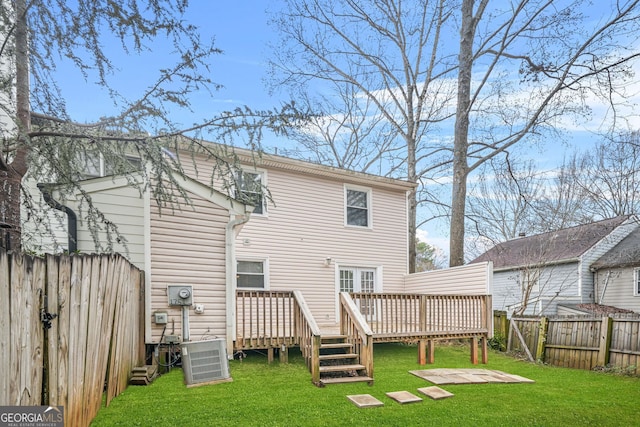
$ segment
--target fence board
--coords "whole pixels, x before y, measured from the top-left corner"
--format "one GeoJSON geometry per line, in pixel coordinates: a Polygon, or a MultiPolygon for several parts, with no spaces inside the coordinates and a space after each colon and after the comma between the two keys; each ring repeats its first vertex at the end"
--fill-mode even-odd
{"type": "MultiPolygon", "coordinates": [[[[11,329],[10,316],[10,290],[9,257],[6,251],[0,250],[0,335],[11,329]]],[[[7,374],[10,368],[9,362],[11,353],[12,340],[10,336],[5,338],[0,346],[0,361],[4,361],[2,368],[6,368],[5,374],[0,375],[0,404],[5,405],[10,404],[10,375],[7,374]]]]}
{"type": "Polygon", "coordinates": [[[140,322],[142,318],[143,277],[139,270],[131,265],[122,256],[50,255],[42,258],[10,253],[0,249],[0,339],[3,343],[0,350],[0,405],[40,405],[65,406],[65,426],[82,427],[87,426],[100,408],[105,381],[117,384],[112,393],[120,393],[126,387],[132,368],[141,363],[143,346],[140,322]],[[119,368],[110,378],[106,378],[107,357],[112,357],[119,368]],[[51,322],[51,328],[45,331],[40,311],[57,316],[51,322]],[[115,316],[115,305],[119,305],[119,315],[115,316]]]}
{"type": "MultiPolygon", "coordinates": [[[[47,345],[47,357],[45,361],[45,379],[47,382],[45,389],[46,394],[45,401],[54,402],[58,401],[58,393],[59,389],[58,384],[58,353],[59,347],[57,338],[58,332],[59,319],[51,319],[50,328],[46,331],[47,337],[46,341],[47,345]]],[[[45,257],[47,273],[46,288],[47,301],[46,308],[47,313],[58,313],[58,286],[59,264],[53,255],[47,254],[45,257]]]]}
{"type": "MultiPolygon", "coordinates": [[[[511,318],[512,323],[519,329],[528,348],[532,349],[533,337],[542,345],[543,362],[555,366],[584,369],[588,370],[606,365],[632,371],[640,375],[640,315],[620,317],[581,317],[569,318],[565,317],[543,318],[511,318]],[[544,321],[547,321],[546,334],[540,336],[544,331],[544,321]]],[[[522,351],[519,341],[515,336],[515,332],[511,331],[508,336],[508,351],[522,351]]]]}

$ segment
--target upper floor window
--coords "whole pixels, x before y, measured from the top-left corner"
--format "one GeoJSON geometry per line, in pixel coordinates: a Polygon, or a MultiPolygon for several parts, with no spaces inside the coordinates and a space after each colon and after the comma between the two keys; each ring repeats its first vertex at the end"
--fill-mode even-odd
{"type": "Polygon", "coordinates": [[[240,200],[254,206],[253,214],[265,215],[266,211],[266,202],[263,189],[264,185],[264,173],[258,172],[241,172],[238,177],[238,192],[236,195],[240,200]]]}
{"type": "Polygon", "coordinates": [[[640,296],[640,268],[636,268],[635,270],[634,268],[634,275],[633,294],[635,296],[640,296]]]}
{"type": "Polygon", "coordinates": [[[371,227],[371,194],[370,190],[357,189],[353,188],[345,188],[345,210],[346,224],[352,226],[367,227],[371,227]]]}
{"type": "Polygon", "coordinates": [[[100,177],[122,173],[130,172],[142,169],[142,163],[139,158],[132,156],[127,156],[119,157],[111,162],[106,159],[102,153],[86,151],[88,152],[77,153],[81,162],[84,162],[84,169],[81,173],[81,178],[84,179],[100,177]],[[119,164],[114,164],[115,161],[119,164]]]}

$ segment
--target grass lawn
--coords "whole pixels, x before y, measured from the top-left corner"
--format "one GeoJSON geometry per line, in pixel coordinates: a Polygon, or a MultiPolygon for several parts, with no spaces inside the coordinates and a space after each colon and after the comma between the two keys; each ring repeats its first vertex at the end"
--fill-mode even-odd
{"type": "Polygon", "coordinates": [[[182,370],[175,369],[157,379],[150,386],[131,386],[107,407],[101,409],[92,426],[311,426],[509,426],[627,426],[640,424],[640,378],[531,364],[491,351],[488,364],[475,367],[499,370],[533,379],[536,383],[445,385],[439,387],[453,393],[453,397],[435,401],[420,394],[416,389],[433,385],[407,372],[411,370],[434,368],[471,368],[468,347],[443,345],[436,348],[436,364],[423,366],[417,364],[417,347],[398,344],[379,344],[374,347],[375,384],[337,384],[318,389],[310,383],[310,375],[296,349],[291,350],[289,363],[267,365],[266,356],[250,352],[245,360],[229,362],[233,382],[189,388],[184,387],[182,370]],[[359,409],[345,397],[353,394],[370,394],[385,403],[382,407],[359,409]],[[422,402],[400,405],[384,394],[402,389],[424,398],[422,402]]]}

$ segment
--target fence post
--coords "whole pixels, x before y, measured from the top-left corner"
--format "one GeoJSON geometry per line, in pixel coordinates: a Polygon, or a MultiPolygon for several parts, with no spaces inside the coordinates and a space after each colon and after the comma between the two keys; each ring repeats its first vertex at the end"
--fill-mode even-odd
{"type": "Polygon", "coordinates": [[[544,362],[545,351],[545,347],[546,339],[548,328],[548,317],[541,317],[540,319],[539,326],[538,337],[535,354],[535,360],[544,362]]]}
{"type": "Polygon", "coordinates": [[[604,367],[609,363],[610,354],[611,338],[613,326],[613,319],[607,316],[602,318],[602,321],[600,331],[600,342],[598,355],[597,360],[597,365],[604,367]]]}
{"type": "Polygon", "coordinates": [[[504,337],[505,343],[509,333],[509,324],[506,311],[494,310],[493,313],[493,322],[494,336],[499,337],[504,337]]]}

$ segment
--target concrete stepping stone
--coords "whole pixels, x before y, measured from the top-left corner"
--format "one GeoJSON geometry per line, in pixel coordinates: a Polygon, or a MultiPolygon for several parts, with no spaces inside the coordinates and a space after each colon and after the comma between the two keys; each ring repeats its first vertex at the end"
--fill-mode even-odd
{"type": "Polygon", "coordinates": [[[413,403],[417,402],[421,402],[423,399],[407,391],[399,391],[395,392],[387,392],[386,394],[387,396],[401,404],[413,403]]]}
{"type": "Polygon", "coordinates": [[[384,406],[383,402],[380,401],[374,397],[368,394],[363,394],[359,395],[347,395],[347,399],[348,399],[353,403],[360,408],[375,407],[384,406]]]}
{"type": "Polygon", "coordinates": [[[447,391],[436,386],[427,387],[419,388],[418,391],[423,394],[431,398],[431,399],[438,400],[454,396],[454,394],[447,391]]]}

